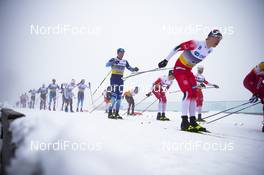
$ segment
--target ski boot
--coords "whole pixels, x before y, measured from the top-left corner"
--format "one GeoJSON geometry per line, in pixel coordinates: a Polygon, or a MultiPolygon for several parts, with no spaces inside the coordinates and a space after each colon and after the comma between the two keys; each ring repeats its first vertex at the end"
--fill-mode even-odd
{"type": "Polygon", "coordinates": [[[55,106],[53,107],[53,111],[56,111],[55,106]]]}
{"type": "Polygon", "coordinates": [[[200,122],[207,122],[203,119],[202,118],[202,114],[198,114],[198,119],[195,121],[200,122]]]}
{"type": "Polygon", "coordinates": [[[157,114],[157,120],[161,120],[161,113],[159,111],[157,114]]]}
{"type": "Polygon", "coordinates": [[[51,111],[51,107],[49,105],[48,110],[51,111]]]}
{"type": "Polygon", "coordinates": [[[191,116],[190,119],[190,125],[197,129],[199,131],[206,132],[207,131],[206,128],[203,127],[196,122],[196,120],[195,116],[191,116]]]}
{"type": "Polygon", "coordinates": [[[198,132],[198,130],[190,124],[188,120],[188,116],[182,116],[181,129],[182,131],[193,132],[198,132]]]}
{"type": "Polygon", "coordinates": [[[68,107],[66,105],[65,110],[65,112],[68,112],[68,107]]]}
{"type": "Polygon", "coordinates": [[[79,108],[76,108],[76,112],[79,112],[79,108]]]}
{"type": "Polygon", "coordinates": [[[109,110],[108,113],[108,118],[111,119],[118,119],[112,114],[112,110],[109,110]]]}
{"type": "Polygon", "coordinates": [[[81,107],[80,112],[83,112],[83,109],[81,107]]]}
{"type": "Polygon", "coordinates": [[[165,116],[165,113],[162,113],[161,118],[162,121],[170,121],[170,119],[165,116]]]}
{"type": "Polygon", "coordinates": [[[115,113],[115,117],[118,119],[124,119],[119,115],[119,111],[116,111],[115,113]]]}

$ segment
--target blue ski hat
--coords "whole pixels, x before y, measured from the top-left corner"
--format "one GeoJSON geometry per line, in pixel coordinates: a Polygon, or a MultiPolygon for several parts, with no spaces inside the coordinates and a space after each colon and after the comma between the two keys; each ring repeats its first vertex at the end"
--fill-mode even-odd
{"type": "Polygon", "coordinates": [[[126,51],[122,48],[118,48],[117,50],[117,54],[119,52],[124,52],[126,51]]]}

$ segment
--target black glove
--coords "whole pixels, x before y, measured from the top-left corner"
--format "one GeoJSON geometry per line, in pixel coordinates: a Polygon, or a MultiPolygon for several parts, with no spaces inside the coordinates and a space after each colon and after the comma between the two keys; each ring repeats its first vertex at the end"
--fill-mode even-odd
{"type": "Polygon", "coordinates": [[[151,92],[150,92],[146,94],[147,97],[151,96],[151,92]]]}
{"type": "Polygon", "coordinates": [[[219,88],[219,86],[215,84],[211,85],[215,88],[219,88]]]}
{"type": "Polygon", "coordinates": [[[205,84],[201,83],[199,86],[202,88],[206,88],[205,84]]]}
{"type": "Polygon", "coordinates": [[[164,60],[159,63],[158,66],[160,68],[162,68],[166,67],[166,66],[168,62],[165,58],[164,60]]]}
{"type": "Polygon", "coordinates": [[[137,68],[136,66],[134,69],[134,72],[138,72],[139,70],[138,66],[137,68]]]}
{"type": "Polygon", "coordinates": [[[258,95],[257,94],[253,94],[253,95],[249,100],[250,103],[256,103],[258,100],[258,95]]]}
{"type": "Polygon", "coordinates": [[[109,61],[113,64],[118,64],[119,62],[119,60],[115,59],[113,59],[109,61]]]}

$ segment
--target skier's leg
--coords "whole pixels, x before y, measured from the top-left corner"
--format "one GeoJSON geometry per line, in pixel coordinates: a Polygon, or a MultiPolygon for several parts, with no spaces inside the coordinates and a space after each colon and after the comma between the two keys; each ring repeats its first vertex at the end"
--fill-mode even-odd
{"type": "Polygon", "coordinates": [[[81,109],[80,109],[82,113],[83,111],[83,107],[84,97],[84,93],[81,98],[81,103],[80,101],[81,105],[81,109]]]}
{"type": "Polygon", "coordinates": [[[132,112],[131,110],[132,115],[134,115],[134,111],[135,105],[134,99],[135,98],[131,97],[131,106],[132,110],[131,108],[132,112]]]}
{"type": "Polygon", "coordinates": [[[49,110],[51,110],[51,106],[52,100],[53,96],[52,98],[52,93],[50,91],[49,96],[49,108],[48,106],[49,110]]]}
{"type": "Polygon", "coordinates": [[[130,104],[130,100],[128,96],[125,96],[125,98],[128,104],[127,115],[131,114],[130,113],[130,109],[131,105],[130,104]]]}
{"type": "Polygon", "coordinates": [[[192,73],[188,70],[184,70],[175,68],[174,71],[175,78],[178,83],[179,86],[184,95],[182,101],[182,115],[181,130],[185,131],[196,132],[197,130],[193,127],[190,124],[188,120],[188,113],[189,113],[191,98],[192,100],[193,96],[192,82],[190,82],[189,76],[192,76],[192,73]]]}
{"type": "Polygon", "coordinates": [[[123,119],[119,114],[119,112],[121,104],[121,100],[123,92],[123,80],[121,79],[118,85],[117,96],[116,108],[115,115],[118,119],[123,119]]]}
{"type": "Polygon", "coordinates": [[[57,110],[55,109],[56,103],[56,93],[53,98],[53,111],[57,110]]]}
{"type": "Polygon", "coordinates": [[[164,121],[169,121],[170,119],[166,117],[165,113],[166,109],[166,106],[167,100],[166,96],[164,92],[162,92],[161,95],[162,95],[161,98],[161,106],[162,104],[161,108],[162,116],[161,114],[161,119],[164,121]]]}
{"type": "Polygon", "coordinates": [[[73,112],[74,112],[73,109],[73,99],[74,98],[70,97],[70,111],[73,112]]]}

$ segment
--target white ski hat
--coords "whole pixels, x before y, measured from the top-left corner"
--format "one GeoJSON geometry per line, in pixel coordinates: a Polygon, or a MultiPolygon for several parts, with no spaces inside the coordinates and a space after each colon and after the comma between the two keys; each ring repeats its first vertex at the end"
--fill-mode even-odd
{"type": "Polygon", "coordinates": [[[199,70],[200,69],[204,69],[204,66],[202,65],[198,65],[197,69],[199,70]]]}

